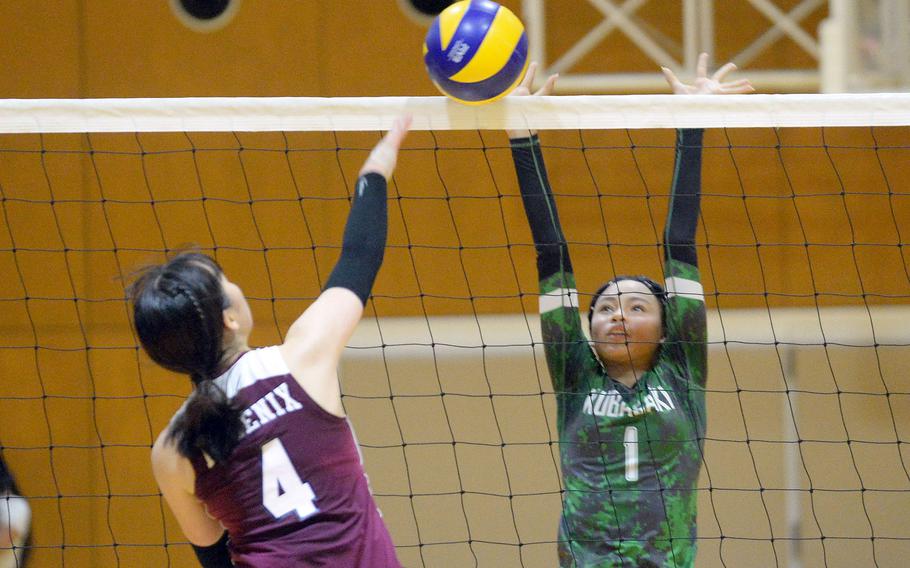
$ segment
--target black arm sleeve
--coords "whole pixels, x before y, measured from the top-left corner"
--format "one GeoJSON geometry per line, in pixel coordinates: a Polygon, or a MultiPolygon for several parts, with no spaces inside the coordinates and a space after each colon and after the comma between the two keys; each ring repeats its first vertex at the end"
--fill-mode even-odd
{"type": "Polygon", "coordinates": [[[695,236],[700,210],[701,172],[701,162],[703,129],[686,129],[677,131],[675,168],[671,192],[671,198],[665,230],[664,246],[667,258],[677,260],[697,267],[697,257],[695,245],[695,236]]]}
{"type": "Polygon", "coordinates": [[[356,187],[355,195],[345,228],[341,255],[326,284],[326,288],[341,287],[351,290],[366,304],[382,262],[387,236],[387,182],[380,173],[368,173],[359,178],[356,187]]]}
{"type": "Polygon", "coordinates": [[[523,203],[536,248],[539,277],[542,280],[562,271],[568,273],[572,271],[567,244],[561,228],[554,198],[550,187],[538,137],[534,136],[511,140],[511,149],[523,203]]]}
{"type": "Polygon", "coordinates": [[[200,547],[194,544],[192,546],[198,560],[203,568],[231,568],[234,566],[231,560],[227,544],[228,542],[228,534],[226,530],[220,539],[215,543],[206,547],[200,547]]]}

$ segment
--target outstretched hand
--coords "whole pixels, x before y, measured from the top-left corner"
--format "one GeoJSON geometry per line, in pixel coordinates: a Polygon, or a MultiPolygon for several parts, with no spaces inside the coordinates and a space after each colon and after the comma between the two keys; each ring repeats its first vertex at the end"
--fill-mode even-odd
{"type": "MultiPolygon", "coordinates": [[[[552,94],[559,74],[554,74],[550,75],[542,86],[532,94],[531,90],[534,80],[536,72],[538,66],[536,62],[531,62],[522,81],[508,96],[547,96],[552,94]]],[[[507,130],[507,134],[510,139],[531,137],[537,131],[525,130],[507,130]]]]}
{"type": "Polygon", "coordinates": [[[750,93],[755,90],[747,78],[729,82],[722,81],[727,74],[736,69],[736,65],[731,62],[726,63],[708,78],[707,73],[708,53],[701,53],[698,58],[695,81],[690,85],[681,82],[669,68],[663,66],[661,69],[667,81],[675,94],[741,94],[750,93]]]}
{"type": "Polygon", "coordinates": [[[396,166],[398,153],[402,142],[409,130],[412,120],[412,116],[406,115],[394,121],[391,129],[376,145],[360,170],[359,175],[364,175],[368,173],[378,173],[382,175],[388,180],[391,176],[396,166]]]}
{"type": "MultiPolygon", "coordinates": [[[[531,90],[538,66],[537,62],[531,62],[522,81],[508,96],[524,96],[531,95],[531,90]]],[[[552,74],[538,90],[534,92],[532,96],[546,96],[552,94],[558,74],[552,74]]]]}

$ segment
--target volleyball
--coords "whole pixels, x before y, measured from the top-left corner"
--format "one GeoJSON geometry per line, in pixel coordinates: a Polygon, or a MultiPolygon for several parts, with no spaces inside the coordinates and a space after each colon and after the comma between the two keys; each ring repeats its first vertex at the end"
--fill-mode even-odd
{"type": "Polygon", "coordinates": [[[508,9],[490,0],[463,0],[450,5],[437,16],[427,33],[423,49],[425,65],[432,81],[443,94],[464,104],[480,104],[492,102],[508,94],[523,78],[527,65],[527,38],[522,21],[508,9]]]}

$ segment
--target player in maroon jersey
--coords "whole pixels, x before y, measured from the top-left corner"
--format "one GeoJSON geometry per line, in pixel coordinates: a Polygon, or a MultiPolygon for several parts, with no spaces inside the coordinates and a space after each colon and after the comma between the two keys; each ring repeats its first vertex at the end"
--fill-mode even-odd
{"type": "Polygon", "coordinates": [[[292,566],[399,567],[394,546],[368,487],[358,447],[344,413],[336,370],[345,344],[355,329],[382,261],[387,231],[386,186],[411,119],[400,120],[378,144],[362,167],[345,230],[341,256],[320,296],[291,326],[282,345],[250,350],[247,342],[253,324],[249,306],[239,286],[228,280],[214,260],[200,253],[184,253],[144,271],[131,288],[134,322],[141,344],[152,359],[169,370],[190,375],[194,391],[155,442],[152,452],[152,466],[158,485],[203,566],[277,567],[292,566]]]}

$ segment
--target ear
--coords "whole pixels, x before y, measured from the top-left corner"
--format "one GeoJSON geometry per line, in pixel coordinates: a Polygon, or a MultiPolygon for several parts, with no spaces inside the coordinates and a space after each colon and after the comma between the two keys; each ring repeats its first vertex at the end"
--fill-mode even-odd
{"type": "Polygon", "coordinates": [[[226,330],[228,330],[232,332],[236,332],[239,328],[239,322],[235,316],[234,310],[230,307],[223,310],[223,324],[226,330]]]}

